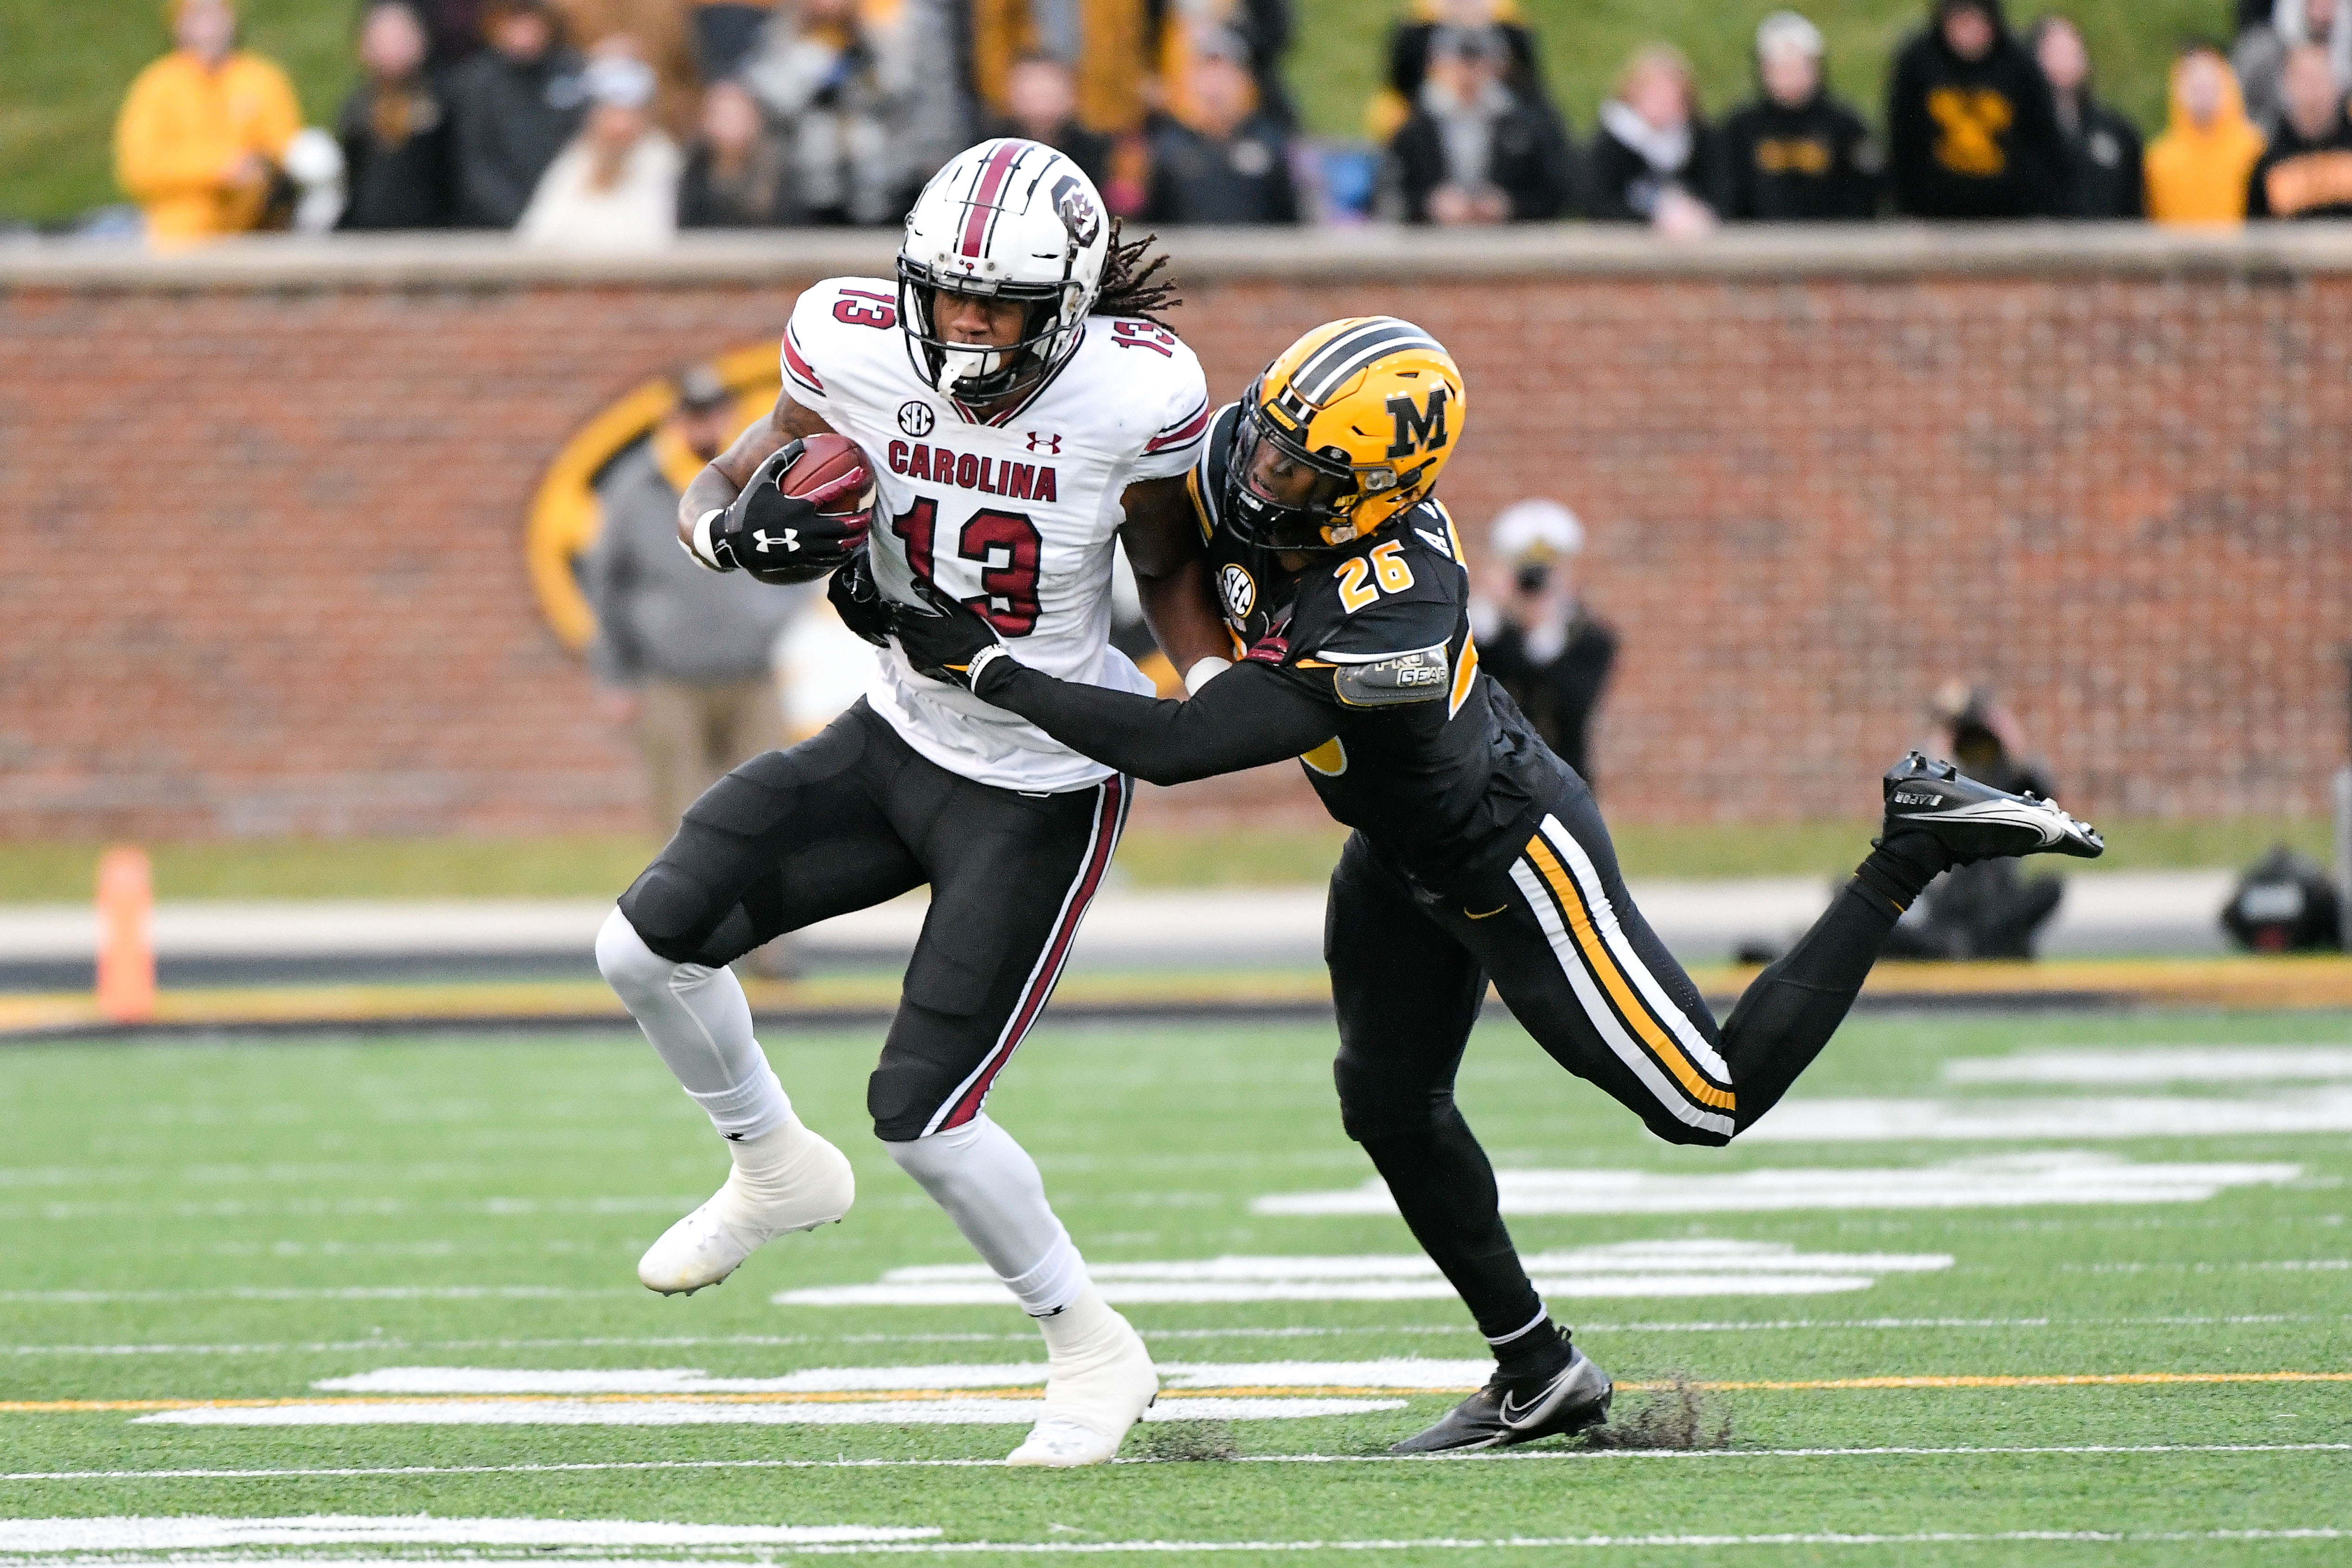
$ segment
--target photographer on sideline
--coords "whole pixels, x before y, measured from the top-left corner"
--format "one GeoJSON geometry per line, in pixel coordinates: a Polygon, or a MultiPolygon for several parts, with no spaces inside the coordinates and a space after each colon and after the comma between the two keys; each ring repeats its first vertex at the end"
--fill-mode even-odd
{"type": "Polygon", "coordinates": [[[1616,633],[1590,615],[1578,592],[1573,567],[1584,543],[1584,530],[1575,514],[1555,501],[1538,499],[1517,502],[1497,516],[1489,532],[1490,554],[1506,575],[1497,591],[1479,594],[1471,611],[1482,664],[1519,706],[1548,746],[1591,786],[1588,733],[1618,652],[1616,633]]]}

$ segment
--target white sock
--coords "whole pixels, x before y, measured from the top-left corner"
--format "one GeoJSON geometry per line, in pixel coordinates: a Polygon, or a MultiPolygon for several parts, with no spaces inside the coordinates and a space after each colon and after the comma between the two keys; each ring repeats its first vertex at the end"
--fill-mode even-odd
{"type": "Polygon", "coordinates": [[[599,968],[686,1091],[706,1110],[719,1133],[732,1140],[758,1139],[786,1125],[792,1116],[790,1102],[754,1037],[748,1002],[732,970],[672,963],[651,951],[616,907],[600,931],[595,947],[599,968]]]}
{"type": "Polygon", "coordinates": [[[981,1257],[1016,1295],[1032,1316],[1045,1320],[1068,1307],[1087,1286],[1083,1259],[1047,1202],[1036,1164],[1009,1134],[983,1114],[960,1128],[909,1142],[885,1143],[892,1157],[940,1205],[981,1257]]]}

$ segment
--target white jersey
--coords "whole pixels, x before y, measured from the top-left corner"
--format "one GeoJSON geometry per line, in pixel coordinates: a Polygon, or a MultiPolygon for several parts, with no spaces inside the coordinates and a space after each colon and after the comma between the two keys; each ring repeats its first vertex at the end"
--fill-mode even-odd
{"type": "MultiPolygon", "coordinates": [[[[864,450],[877,486],[870,546],[876,582],[886,599],[913,605],[916,575],[989,616],[1018,661],[1066,679],[1146,694],[1154,689],[1128,658],[1108,645],[1115,535],[1124,518],[1122,492],[1135,481],[1182,476],[1198,458],[1210,422],[1204,378],[1195,356],[1172,332],[1139,320],[1091,317],[1074,353],[1022,402],[983,421],[918,377],[897,321],[897,285],[885,279],[851,278],[824,280],[799,297],[782,347],[783,384],[789,395],[864,450]]],[[[869,702],[916,751],[940,766],[986,785],[1031,792],[1061,792],[1091,785],[1114,771],[1067,749],[1031,724],[957,688],[917,674],[896,644],[881,651],[869,702]]]]}

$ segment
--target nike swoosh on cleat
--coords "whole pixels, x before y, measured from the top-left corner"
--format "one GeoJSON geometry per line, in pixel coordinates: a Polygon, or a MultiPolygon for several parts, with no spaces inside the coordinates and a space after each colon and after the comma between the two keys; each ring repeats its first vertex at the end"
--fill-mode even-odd
{"type": "Polygon", "coordinates": [[[2066,831],[2051,820],[2052,812],[2011,801],[1990,800],[1942,811],[1913,814],[1912,821],[1959,821],[2003,824],[2036,830],[2043,845],[2056,844],[2066,831]]]}
{"type": "Polygon", "coordinates": [[[1523,1425],[1528,1415],[1552,1395],[1576,1369],[1572,1363],[1532,1398],[1515,1409],[1513,1396],[1507,1393],[1500,1403],[1498,1414],[1505,1426],[1516,1428],[1523,1425]]]}

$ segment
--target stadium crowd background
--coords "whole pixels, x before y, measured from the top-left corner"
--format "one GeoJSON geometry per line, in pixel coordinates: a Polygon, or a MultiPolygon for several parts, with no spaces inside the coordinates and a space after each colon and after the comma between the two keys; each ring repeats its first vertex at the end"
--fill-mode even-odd
{"type": "MultiPolygon", "coordinates": [[[[2015,30],[2000,0],[1934,0],[1874,70],[1887,85],[1868,116],[1838,94],[1824,33],[1798,11],[1775,12],[1750,32],[1751,7],[1684,17],[1705,39],[1662,30],[1622,59],[1597,108],[1554,90],[1546,64],[1585,8],[1553,5],[1540,20],[1511,0],[1417,0],[1378,27],[1349,26],[1348,47],[1377,57],[1381,79],[1355,138],[1309,133],[1302,99],[1328,124],[1335,86],[1313,70],[1306,95],[1290,86],[1308,30],[1356,19],[1329,6],[1266,0],[364,0],[344,19],[353,86],[338,107],[301,101],[262,43],[240,38],[236,0],[173,0],[171,49],[122,87],[113,174],[135,205],[17,215],[167,243],[259,227],[516,230],[527,242],[582,248],[654,247],[685,229],[892,225],[928,173],[980,133],[1024,133],[1060,145],[1093,174],[1115,211],[1158,225],[1402,222],[1475,225],[1579,216],[1696,236],[1723,222],[1938,218],[2139,218],[2189,224],[2352,214],[2352,5],[2326,0],[2206,0],[2202,37],[2171,37],[2160,127],[2104,98],[2086,27],[2054,10],[2015,30]],[[1718,57],[1735,31],[1753,70],[1742,102],[1711,120],[1685,47],[1718,57]]],[[[2129,11],[2140,34],[2179,23],[2173,5],[2129,11]]]]}

